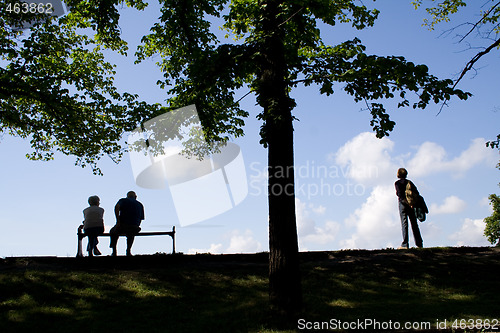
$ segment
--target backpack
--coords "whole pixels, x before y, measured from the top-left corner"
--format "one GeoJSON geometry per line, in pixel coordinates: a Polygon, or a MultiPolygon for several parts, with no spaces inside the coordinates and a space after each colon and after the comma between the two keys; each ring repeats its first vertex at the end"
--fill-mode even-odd
{"type": "Polygon", "coordinates": [[[406,200],[411,207],[415,207],[415,206],[417,203],[419,198],[419,194],[414,184],[409,180],[408,179],[405,191],[405,194],[406,200]]]}

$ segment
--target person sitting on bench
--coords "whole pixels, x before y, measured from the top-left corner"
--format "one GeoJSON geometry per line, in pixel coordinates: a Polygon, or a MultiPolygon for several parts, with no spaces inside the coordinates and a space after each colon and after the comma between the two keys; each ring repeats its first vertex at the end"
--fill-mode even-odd
{"type": "Polygon", "coordinates": [[[135,192],[129,191],[126,198],[123,198],[118,201],[115,207],[116,224],[110,231],[110,248],[112,248],[112,256],[117,256],[116,246],[120,235],[126,235],[127,239],[127,246],[126,255],[131,257],[131,249],[134,241],[135,235],[139,233],[141,229],[140,226],[142,220],[144,220],[144,206],[137,200],[137,196],[135,192]]]}
{"type": "Polygon", "coordinates": [[[100,203],[100,198],[96,195],[95,195],[88,198],[89,207],[85,208],[83,211],[84,218],[83,225],[84,232],[88,238],[88,243],[87,250],[90,257],[94,255],[101,255],[101,252],[97,249],[98,240],[98,236],[104,232],[104,221],[103,223],[104,209],[99,207],[100,203]]]}

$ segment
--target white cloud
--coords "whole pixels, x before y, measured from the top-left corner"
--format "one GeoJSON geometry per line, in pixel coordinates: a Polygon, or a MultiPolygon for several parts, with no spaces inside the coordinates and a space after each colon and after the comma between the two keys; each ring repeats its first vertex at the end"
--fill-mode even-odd
{"type": "Polygon", "coordinates": [[[188,254],[205,253],[217,254],[226,253],[253,253],[263,251],[261,243],[254,239],[253,234],[251,230],[245,230],[243,233],[239,230],[234,230],[226,235],[229,240],[229,245],[224,251],[224,246],[222,243],[216,244],[212,243],[208,249],[192,248],[188,250],[188,254]]]}
{"type": "Polygon", "coordinates": [[[483,197],[479,202],[479,206],[484,207],[489,207],[489,209],[492,213],[493,212],[493,208],[490,203],[490,199],[487,197],[483,197]]]}
{"type": "Polygon", "coordinates": [[[418,149],[415,155],[408,163],[407,169],[410,170],[411,174],[417,176],[421,176],[433,172],[442,171],[443,167],[445,163],[444,161],[447,155],[445,149],[441,146],[435,143],[431,142],[424,142],[418,149]]]}
{"type": "Polygon", "coordinates": [[[335,240],[336,237],[340,230],[340,224],[336,222],[332,221],[326,221],[323,227],[315,227],[314,232],[310,234],[306,235],[302,238],[303,243],[320,244],[326,244],[335,240]]]}
{"type": "Polygon", "coordinates": [[[315,223],[313,219],[309,217],[309,213],[307,209],[307,204],[303,202],[298,198],[295,198],[296,216],[297,227],[298,235],[300,236],[304,235],[304,236],[309,234],[314,233],[315,223]]]}
{"type": "Polygon", "coordinates": [[[320,215],[324,215],[325,211],[326,211],[326,207],[321,205],[317,206],[316,207],[313,203],[309,204],[309,208],[316,214],[320,215]]]}
{"type": "Polygon", "coordinates": [[[338,165],[349,168],[344,174],[360,183],[376,185],[395,178],[396,169],[405,165],[412,177],[421,177],[434,173],[449,172],[455,177],[463,177],[467,171],[474,167],[485,163],[493,166],[497,163],[498,156],[495,151],[485,146],[486,139],[480,138],[473,139],[468,148],[463,151],[456,158],[449,158],[445,148],[435,142],[425,142],[417,147],[416,154],[408,154],[395,157],[390,155],[396,143],[387,138],[378,139],[372,132],[363,132],[347,142],[334,154],[330,154],[329,158],[334,160],[338,165]]]}
{"type": "Polygon", "coordinates": [[[429,212],[433,214],[451,214],[460,212],[464,210],[467,205],[465,201],[461,199],[456,196],[450,196],[446,198],[445,199],[443,203],[444,204],[439,205],[432,203],[429,209],[429,212]]]}
{"type": "Polygon", "coordinates": [[[188,249],[188,254],[207,253],[216,254],[223,253],[222,248],[223,250],[223,245],[221,244],[211,244],[209,249],[200,249],[194,248],[188,249]]]}
{"type": "Polygon", "coordinates": [[[484,162],[494,165],[498,156],[496,152],[490,148],[486,147],[485,144],[486,140],[483,138],[477,138],[473,139],[468,149],[462,152],[460,156],[454,159],[450,162],[458,172],[464,172],[476,165],[482,164],[484,162]]]}
{"type": "Polygon", "coordinates": [[[308,205],[297,198],[295,199],[296,209],[296,216],[299,239],[300,250],[305,250],[307,244],[325,244],[334,241],[340,230],[340,224],[333,221],[326,221],[323,226],[317,226],[315,221],[310,216],[311,212],[317,215],[324,215],[326,208],[320,205],[316,206],[312,204],[308,205]]]}
{"type": "Polygon", "coordinates": [[[346,221],[346,226],[354,227],[356,231],[350,238],[340,242],[342,248],[362,248],[367,249],[389,247],[393,247],[401,242],[401,229],[396,196],[393,186],[376,186],[363,205],[354,212],[346,221]]]}
{"type": "Polygon", "coordinates": [[[238,229],[232,232],[230,240],[230,244],[225,253],[251,253],[258,252],[262,251],[262,247],[261,243],[254,239],[253,234],[250,230],[246,230],[243,234],[238,229]]]}
{"type": "Polygon", "coordinates": [[[483,234],[484,232],[485,224],[482,219],[474,219],[466,218],[463,223],[459,231],[456,232],[449,236],[450,240],[456,241],[455,246],[486,246],[490,245],[483,234]]]}
{"type": "Polygon", "coordinates": [[[408,163],[408,170],[411,170],[412,175],[419,176],[424,176],[432,173],[445,172],[450,172],[455,176],[461,177],[469,170],[475,166],[480,164],[487,163],[494,165],[497,156],[495,152],[485,146],[486,139],[481,138],[472,139],[471,145],[457,157],[453,159],[449,159],[445,149],[441,146],[432,142],[426,142],[421,145],[412,159],[408,163]]]}
{"type": "Polygon", "coordinates": [[[368,132],[363,132],[352,139],[339,149],[335,155],[335,162],[340,165],[349,167],[347,176],[361,183],[372,183],[388,177],[394,178],[397,167],[392,161],[390,154],[394,146],[394,142],[387,138],[377,139],[374,133],[368,132]]]}
{"type": "MultiPolygon", "coordinates": [[[[445,238],[447,237],[443,236],[449,234],[444,232],[440,223],[433,220],[428,220],[423,223],[418,223],[424,243],[424,246],[430,245],[431,246],[445,246],[449,245],[445,238]]],[[[409,228],[409,233],[411,233],[411,225],[409,228]]],[[[411,235],[410,238],[411,240],[411,235]]]]}

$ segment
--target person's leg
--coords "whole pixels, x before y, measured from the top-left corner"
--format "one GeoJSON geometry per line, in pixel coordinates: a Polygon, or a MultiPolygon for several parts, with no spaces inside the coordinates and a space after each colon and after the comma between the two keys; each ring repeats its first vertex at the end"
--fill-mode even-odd
{"type": "Polygon", "coordinates": [[[407,212],[404,205],[400,202],[399,203],[399,210],[401,222],[402,230],[403,242],[402,240],[401,248],[408,248],[409,246],[408,231],[408,217],[407,212]]]}
{"type": "Polygon", "coordinates": [[[127,256],[131,256],[132,255],[131,250],[133,243],[135,239],[135,235],[139,233],[141,229],[139,226],[127,226],[126,237],[127,235],[127,248],[126,252],[127,256]]]}
{"type": "Polygon", "coordinates": [[[91,251],[92,247],[91,248],[92,243],[92,239],[91,235],[87,232],[86,232],[88,243],[87,248],[87,252],[91,251]]]}
{"type": "Polygon", "coordinates": [[[116,225],[110,229],[110,247],[112,250],[112,256],[116,256],[117,254],[116,248],[118,239],[119,237],[119,231],[116,225]]]}
{"type": "Polygon", "coordinates": [[[136,236],[132,234],[128,234],[130,235],[127,235],[127,247],[126,254],[127,256],[131,256],[131,250],[135,237],[136,236]]]}
{"type": "Polygon", "coordinates": [[[84,230],[84,232],[87,237],[88,243],[87,247],[87,251],[89,256],[93,256],[93,249],[95,245],[97,237],[94,228],[88,228],[84,230]]]}
{"type": "Polygon", "coordinates": [[[89,256],[93,256],[93,251],[96,245],[97,240],[97,236],[95,233],[91,233],[88,237],[89,241],[88,246],[88,250],[89,256]]]}
{"type": "Polygon", "coordinates": [[[98,250],[97,245],[99,243],[98,239],[98,235],[100,235],[104,233],[104,227],[96,227],[95,237],[95,241],[94,245],[92,249],[93,249],[93,253],[96,255],[101,255],[101,252],[98,250]]]}
{"type": "Polygon", "coordinates": [[[410,221],[415,242],[416,246],[420,248],[423,247],[423,242],[419,228],[415,213],[413,209],[411,209],[411,210],[408,214],[410,221]]]}

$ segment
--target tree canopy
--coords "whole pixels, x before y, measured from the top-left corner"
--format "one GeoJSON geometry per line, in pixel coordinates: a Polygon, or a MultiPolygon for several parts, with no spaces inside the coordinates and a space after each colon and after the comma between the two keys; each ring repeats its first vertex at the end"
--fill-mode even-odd
{"type": "MultiPolygon", "coordinates": [[[[120,37],[117,26],[118,10],[113,6],[97,6],[91,1],[67,1],[73,11],[61,18],[40,14],[7,11],[7,2],[0,3],[0,130],[30,140],[33,151],[28,158],[47,160],[52,158],[55,151],[75,156],[79,165],[90,165],[96,174],[100,172],[96,162],[105,154],[118,161],[124,152],[119,142],[124,131],[130,131],[157,110],[159,106],[142,103],[136,95],[118,92],[114,85],[114,66],[106,61],[102,52],[105,47],[126,55],[127,45],[120,37]],[[24,23],[32,21],[33,25],[29,30],[22,29],[24,23]]],[[[128,5],[141,9],[145,5],[140,1],[127,1],[128,5]]]]}
{"type": "Polygon", "coordinates": [[[500,247],[500,196],[492,194],[488,197],[492,208],[493,212],[491,216],[485,218],[484,221],[486,225],[485,227],[484,234],[487,239],[493,246],[496,242],[500,247]]]}
{"type": "MultiPolygon", "coordinates": [[[[175,96],[167,102],[178,107],[190,104],[197,104],[204,114],[217,115],[203,118],[204,123],[210,130],[207,135],[228,130],[220,124],[231,119],[233,124],[239,127],[247,113],[239,108],[238,103],[234,98],[234,90],[246,85],[254,92],[259,92],[261,81],[257,79],[263,58],[260,48],[270,36],[262,31],[268,5],[266,1],[230,1],[228,14],[222,15],[224,7],[229,1],[205,1],[160,1],[163,5],[160,21],[154,24],[151,34],[145,36],[138,52],[139,61],[156,54],[161,54],[161,60],[158,64],[164,73],[165,80],[161,83],[162,87],[171,87],[169,93],[175,96]],[[237,40],[233,43],[219,40],[211,30],[210,17],[223,17],[225,30],[237,40]]],[[[275,19],[280,30],[285,32],[282,37],[287,74],[284,79],[289,88],[305,85],[318,85],[321,93],[329,95],[335,90],[343,89],[357,101],[366,101],[372,115],[371,125],[379,138],[388,135],[394,126],[382,104],[374,101],[390,98],[400,98],[399,107],[425,108],[429,103],[449,100],[453,94],[465,99],[468,94],[450,88],[451,80],[440,80],[428,73],[426,65],[416,65],[400,57],[379,57],[365,53],[365,48],[357,38],[333,46],[324,44],[321,38],[318,22],[322,21],[332,26],[339,23],[348,23],[357,29],[363,29],[374,24],[379,11],[356,5],[354,1],[290,1],[279,5],[279,11],[275,19]],[[418,93],[417,101],[411,102],[406,92],[418,93]]],[[[262,130],[262,143],[266,144],[265,129],[262,130]]],[[[231,134],[240,135],[240,130],[234,130],[231,134]]]]}
{"type": "MultiPolygon", "coordinates": [[[[217,142],[243,135],[241,128],[248,113],[240,108],[233,91],[246,85],[255,93],[259,88],[256,72],[262,57],[257,48],[267,36],[260,31],[257,23],[261,21],[266,1],[231,1],[229,13],[224,16],[224,28],[239,41],[221,44],[211,30],[210,17],[219,17],[230,1],[172,1],[164,5],[161,16],[137,52],[138,62],[158,52],[162,57],[160,64],[166,78],[161,84],[172,96],[167,109],[141,102],[139,96],[128,93],[119,93],[113,84],[114,66],[106,61],[101,51],[105,48],[127,55],[127,43],[120,38],[118,6],[123,3],[142,11],[147,4],[140,0],[87,1],[67,0],[71,12],[61,19],[37,14],[7,12],[7,3],[0,4],[0,128],[8,133],[30,139],[34,152],[28,156],[33,159],[51,159],[55,150],[78,157],[77,164],[90,165],[98,171],[97,162],[104,154],[119,160],[124,148],[118,143],[123,132],[131,130],[143,121],[169,109],[196,103],[199,109],[207,138],[217,142]],[[32,19],[36,23],[28,32],[15,28],[32,19]]],[[[349,23],[358,30],[373,25],[378,13],[352,1],[292,1],[281,5],[277,18],[281,30],[286,31],[284,43],[288,72],[287,87],[316,84],[322,93],[331,94],[336,89],[343,89],[359,101],[366,101],[372,115],[371,123],[378,137],[386,136],[394,126],[382,104],[372,101],[396,97],[400,98],[400,106],[411,105],[405,91],[417,92],[421,97],[411,106],[423,108],[431,101],[445,100],[461,92],[447,89],[448,81],[441,81],[429,74],[425,65],[415,65],[399,57],[378,57],[366,54],[359,38],[333,46],[322,43],[317,22],[322,21],[332,26],[338,23],[349,23]]],[[[264,127],[261,142],[266,144],[264,127]]]]}

